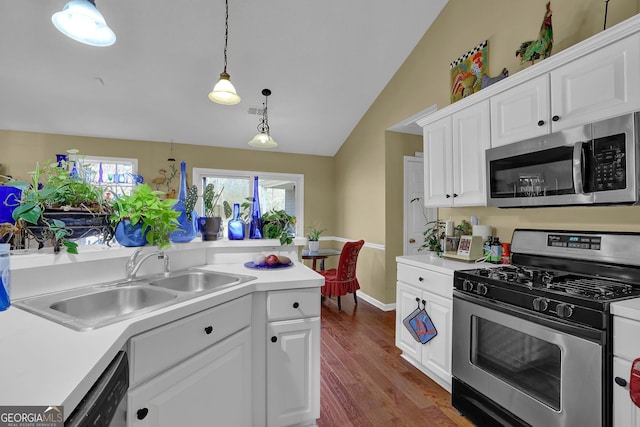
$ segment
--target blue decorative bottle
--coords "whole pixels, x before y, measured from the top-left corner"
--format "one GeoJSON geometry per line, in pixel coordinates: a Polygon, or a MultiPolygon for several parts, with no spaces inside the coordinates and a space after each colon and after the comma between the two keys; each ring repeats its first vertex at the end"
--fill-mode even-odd
{"type": "Polygon", "coordinates": [[[250,223],[250,239],[262,239],[263,235],[262,232],[262,223],[260,207],[259,199],[259,195],[258,176],[254,176],[254,191],[252,207],[250,223]]]}
{"type": "Polygon", "coordinates": [[[195,238],[199,230],[197,213],[194,209],[188,216],[186,210],[185,203],[187,196],[186,171],[186,163],[181,161],[181,176],[178,201],[172,208],[180,213],[180,215],[177,220],[179,224],[179,228],[170,234],[170,241],[178,243],[182,243],[189,242],[195,238]]]}
{"type": "Polygon", "coordinates": [[[0,244],[0,311],[4,311],[11,305],[10,300],[10,244],[0,244]]]}
{"type": "Polygon", "coordinates": [[[233,219],[228,222],[228,236],[229,240],[243,240],[245,237],[245,223],[240,218],[240,204],[234,204],[233,219]]]}

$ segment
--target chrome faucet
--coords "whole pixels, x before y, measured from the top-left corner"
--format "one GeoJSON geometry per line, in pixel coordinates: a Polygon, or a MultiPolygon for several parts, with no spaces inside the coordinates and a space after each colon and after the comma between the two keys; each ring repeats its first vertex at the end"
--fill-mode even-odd
{"type": "Polygon", "coordinates": [[[129,258],[126,264],[126,279],[129,281],[134,280],[139,269],[144,262],[144,261],[153,256],[157,256],[158,259],[164,259],[164,267],[163,272],[166,277],[170,273],[169,261],[169,256],[162,251],[154,251],[147,254],[138,260],[138,256],[139,256],[143,248],[137,248],[134,252],[129,258]]]}

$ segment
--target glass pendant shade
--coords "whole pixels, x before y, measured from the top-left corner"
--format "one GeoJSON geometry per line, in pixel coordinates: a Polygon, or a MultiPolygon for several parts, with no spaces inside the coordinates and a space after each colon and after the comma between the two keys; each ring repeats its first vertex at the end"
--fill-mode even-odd
{"type": "Polygon", "coordinates": [[[270,135],[265,132],[258,132],[253,138],[253,139],[248,142],[249,145],[256,148],[274,148],[279,145],[270,137],[270,135]]]}
{"type": "Polygon", "coordinates": [[[209,99],[214,102],[225,105],[234,105],[239,103],[241,99],[238,95],[233,85],[230,81],[230,75],[224,72],[220,74],[220,80],[216,84],[213,89],[208,95],[209,99]]]}
{"type": "Polygon", "coordinates": [[[108,26],[104,18],[96,8],[94,2],[87,0],[72,0],[65,5],[62,11],[55,13],[52,17],[52,23],[58,30],[67,36],[77,41],[88,45],[101,47],[113,45],[116,41],[116,37],[114,33],[108,26]]]}

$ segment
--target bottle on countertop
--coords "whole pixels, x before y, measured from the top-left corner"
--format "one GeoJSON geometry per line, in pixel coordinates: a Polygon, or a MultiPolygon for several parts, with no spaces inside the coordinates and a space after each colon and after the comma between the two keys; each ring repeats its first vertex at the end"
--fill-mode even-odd
{"type": "Polygon", "coordinates": [[[492,236],[488,236],[486,241],[483,242],[483,256],[487,262],[490,261],[491,250],[492,236]]]}
{"type": "Polygon", "coordinates": [[[491,243],[489,261],[493,263],[499,263],[501,262],[502,250],[502,246],[499,240],[498,236],[494,237],[491,243]]]}

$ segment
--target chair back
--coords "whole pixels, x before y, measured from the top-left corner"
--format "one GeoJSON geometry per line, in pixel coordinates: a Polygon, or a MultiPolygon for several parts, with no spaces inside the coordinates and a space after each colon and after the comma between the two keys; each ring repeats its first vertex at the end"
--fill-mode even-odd
{"type": "Polygon", "coordinates": [[[345,243],[341,251],[336,278],[337,281],[348,281],[356,279],[356,266],[359,253],[364,244],[364,240],[360,240],[358,241],[345,243]]]}

